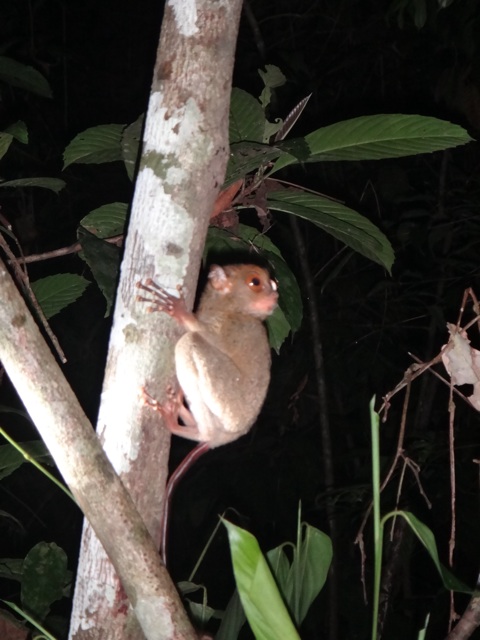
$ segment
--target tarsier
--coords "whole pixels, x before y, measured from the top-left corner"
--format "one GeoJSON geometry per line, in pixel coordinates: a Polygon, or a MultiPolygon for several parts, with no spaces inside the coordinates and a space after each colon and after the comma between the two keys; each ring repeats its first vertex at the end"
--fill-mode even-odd
{"type": "Polygon", "coordinates": [[[183,297],[174,297],[150,280],[137,285],[153,297],[138,299],[152,303],[148,310],[166,312],[185,328],[186,332],[179,340],[175,348],[176,374],[182,393],[171,394],[167,402],[161,405],[145,392],[145,402],[161,413],[171,433],[199,442],[173,473],[167,485],[162,536],[162,554],[165,562],[169,506],[173,492],[180,479],[194,462],[209,449],[232,442],[249,431],[261,410],[269,384],[271,359],[269,342],[263,322],[276,308],[278,297],[276,284],[265,269],[250,264],[211,266],[207,284],[195,314],[187,310],[183,297]],[[183,403],[184,395],[188,408],[183,403]]]}

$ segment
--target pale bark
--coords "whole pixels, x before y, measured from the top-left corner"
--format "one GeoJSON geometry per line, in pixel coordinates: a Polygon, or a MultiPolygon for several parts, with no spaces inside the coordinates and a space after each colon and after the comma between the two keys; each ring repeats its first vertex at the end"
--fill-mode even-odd
{"type": "Polygon", "coordinates": [[[194,638],[167,572],[159,559],[156,547],[126,490],[101,447],[100,443],[34,321],[4,264],[0,260],[0,359],[11,380],[81,509],[88,517],[101,542],[111,559],[133,606],[146,638],[150,640],[165,640],[169,638],[194,638]]]}
{"type": "MultiPolygon", "coordinates": [[[[146,123],[141,166],[138,176],[117,297],[97,430],[109,457],[130,493],[158,548],[169,447],[169,436],[162,426],[159,416],[139,401],[139,389],[143,386],[160,401],[165,398],[166,386],[175,383],[172,354],[179,330],[170,318],[162,314],[147,314],[144,305],[136,301],[135,283],[150,276],[170,290],[182,284],[188,301],[192,305],[209,217],[216,195],[223,181],[228,151],[228,112],[234,54],[241,4],[240,0],[186,2],[178,0],[166,4],[146,123]]],[[[83,535],[70,637],[76,640],[107,638],[131,639],[142,637],[111,564],[86,522],[83,535]]],[[[163,607],[168,610],[157,614],[162,638],[190,638],[192,633],[179,618],[179,605],[169,584],[163,607]]],[[[105,501],[107,514],[112,507],[105,501]]]]}

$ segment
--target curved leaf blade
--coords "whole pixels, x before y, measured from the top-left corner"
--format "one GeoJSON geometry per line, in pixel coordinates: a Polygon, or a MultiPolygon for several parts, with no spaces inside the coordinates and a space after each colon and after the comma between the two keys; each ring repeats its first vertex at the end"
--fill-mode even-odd
{"type": "Polygon", "coordinates": [[[80,225],[92,234],[100,238],[106,238],[120,234],[124,232],[125,228],[128,205],[122,202],[113,202],[101,206],[93,210],[80,221],[80,225]]]}
{"type": "Polygon", "coordinates": [[[390,272],[394,259],[394,253],[390,243],[384,234],[372,223],[366,218],[357,212],[342,204],[319,195],[304,192],[283,190],[272,192],[266,197],[270,208],[295,215],[311,222],[324,230],[354,250],[386,268],[390,272]]]}
{"type": "MultiPolygon", "coordinates": [[[[462,145],[473,140],[464,129],[456,124],[435,118],[417,115],[391,114],[380,114],[371,116],[364,116],[336,123],[319,129],[305,136],[311,155],[306,162],[349,160],[374,160],[428,153],[462,145]]],[[[275,165],[274,172],[296,161],[291,155],[282,154],[275,165]]]]}
{"type": "Polygon", "coordinates": [[[224,520],[228,534],[236,583],[247,619],[257,640],[301,640],[288,613],[267,563],[261,552],[257,541],[250,533],[224,520]]]}
{"type": "Polygon", "coordinates": [[[48,320],[69,305],[77,300],[83,293],[90,282],[77,274],[64,273],[50,276],[43,278],[31,283],[32,289],[43,312],[48,320]]]}
{"type": "Polygon", "coordinates": [[[98,164],[106,162],[116,161],[122,159],[122,136],[126,125],[120,124],[108,124],[92,127],[78,134],[67,146],[64,152],[64,169],[73,163],[98,164]]]}
{"type": "Polygon", "coordinates": [[[441,578],[445,588],[448,590],[463,593],[472,594],[474,591],[459,580],[440,562],[436,543],[434,535],[431,529],[410,512],[404,511],[396,511],[384,516],[383,521],[391,517],[402,516],[408,523],[410,527],[429,554],[441,578]]]}
{"type": "Polygon", "coordinates": [[[51,98],[52,94],[49,84],[42,74],[32,67],[5,56],[0,56],[0,79],[10,85],[33,93],[42,97],[51,98]]]}
{"type": "Polygon", "coordinates": [[[241,141],[262,142],[265,125],[265,116],[262,106],[257,99],[245,91],[234,87],[231,94],[229,129],[229,138],[230,144],[236,143],[241,141]]]}

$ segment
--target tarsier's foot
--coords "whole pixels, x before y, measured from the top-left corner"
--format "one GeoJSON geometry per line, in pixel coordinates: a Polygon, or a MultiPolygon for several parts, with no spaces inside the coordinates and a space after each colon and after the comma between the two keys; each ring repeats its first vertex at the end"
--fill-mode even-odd
{"type": "Polygon", "coordinates": [[[161,403],[147,392],[143,386],[140,391],[143,404],[160,413],[164,419],[166,427],[172,432],[178,430],[178,416],[183,400],[183,395],[181,391],[176,392],[170,385],[167,388],[167,400],[163,403],[161,403]]]}
{"type": "Polygon", "coordinates": [[[162,311],[174,317],[179,302],[179,298],[173,296],[164,289],[150,278],[145,280],[145,282],[137,282],[136,287],[150,294],[151,297],[137,296],[137,301],[152,303],[150,307],[148,307],[148,312],[162,311]]]}

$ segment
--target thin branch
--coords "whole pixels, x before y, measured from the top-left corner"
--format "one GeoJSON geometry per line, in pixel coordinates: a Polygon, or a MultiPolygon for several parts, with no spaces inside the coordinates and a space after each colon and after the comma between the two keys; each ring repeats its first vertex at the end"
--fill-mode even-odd
{"type": "Polygon", "coordinates": [[[178,638],[193,638],[194,636],[178,596],[153,542],[129,495],[103,450],[96,435],[41,334],[4,264],[0,259],[0,290],[3,303],[0,307],[0,358],[11,380],[77,502],[87,517],[116,569],[142,628],[148,640],[165,640],[168,636],[168,629],[179,628],[178,638]]]}

